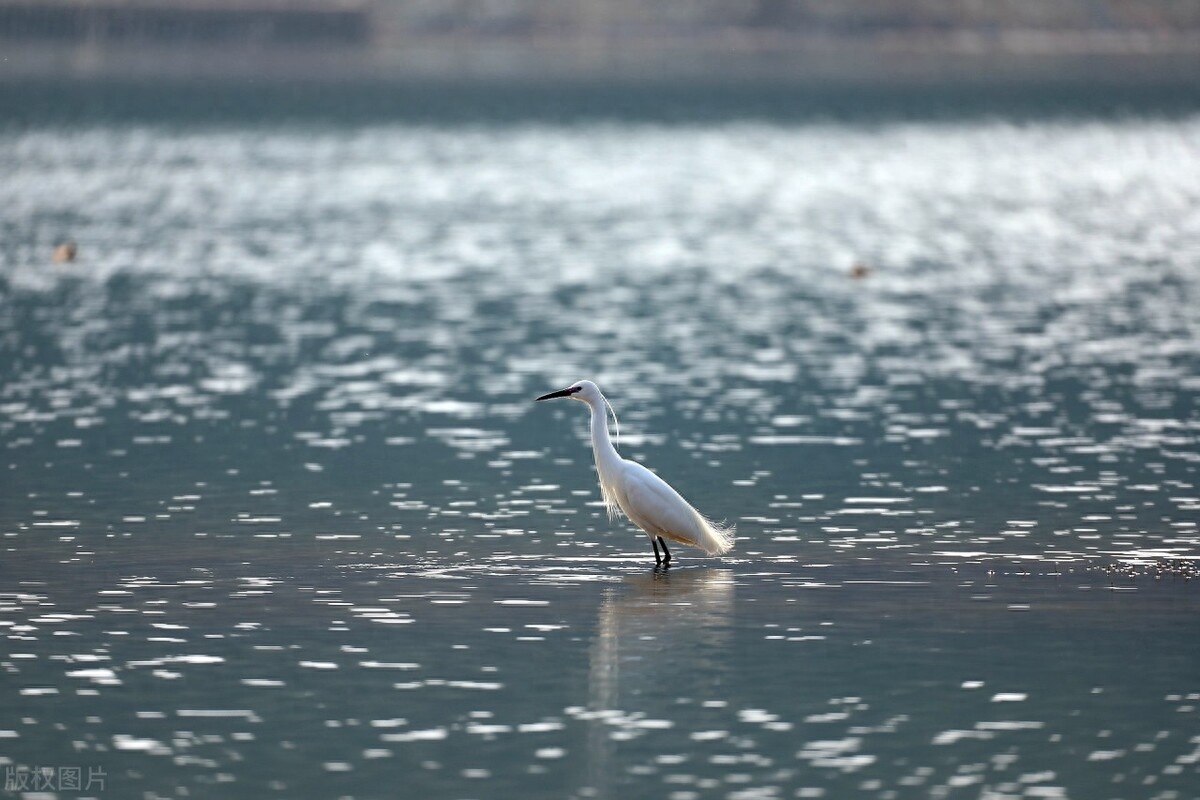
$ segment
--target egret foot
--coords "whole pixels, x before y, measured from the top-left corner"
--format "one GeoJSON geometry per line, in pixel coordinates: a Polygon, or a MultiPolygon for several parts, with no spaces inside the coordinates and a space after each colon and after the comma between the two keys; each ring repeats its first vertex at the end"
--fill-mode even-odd
{"type": "Polygon", "coordinates": [[[669,566],[670,560],[670,553],[661,537],[656,538],[651,538],[652,545],[654,549],[656,563],[656,567],[666,565],[664,566],[669,566]],[[666,555],[665,562],[660,554],[659,549],[659,543],[662,543],[664,552],[666,550],[666,555]]]}

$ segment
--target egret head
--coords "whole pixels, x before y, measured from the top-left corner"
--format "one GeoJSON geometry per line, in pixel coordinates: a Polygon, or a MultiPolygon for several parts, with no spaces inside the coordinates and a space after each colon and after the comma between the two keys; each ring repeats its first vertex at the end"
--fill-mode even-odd
{"type": "Polygon", "coordinates": [[[591,405],[599,402],[603,402],[603,398],[598,387],[592,381],[584,380],[575,383],[564,389],[549,393],[536,398],[537,401],[564,397],[581,401],[591,405]]]}
{"type": "MultiPolygon", "coordinates": [[[[587,380],[581,380],[564,389],[552,392],[534,399],[538,401],[564,397],[580,401],[589,405],[592,409],[605,408],[612,412],[619,442],[620,430],[615,411],[604,397],[595,383],[587,380]]],[[[603,427],[605,439],[607,437],[607,424],[603,427]]]]}

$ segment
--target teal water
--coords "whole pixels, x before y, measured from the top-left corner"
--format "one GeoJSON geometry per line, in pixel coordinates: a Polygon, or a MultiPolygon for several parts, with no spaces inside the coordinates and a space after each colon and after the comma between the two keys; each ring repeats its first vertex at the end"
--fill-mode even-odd
{"type": "Polygon", "coordinates": [[[1197,489],[1200,371],[1200,116],[1178,114],[1026,118],[766,119],[295,120],[45,122],[0,128],[0,534],[1,750],[7,793],[72,797],[944,797],[1191,798],[1200,782],[1197,489]],[[530,401],[586,376],[602,385],[621,418],[620,451],[658,470],[709,516],[738,524],[737,549],[718,560],[678,547],[670,571],[656,573],[646,537],[603,513],[579,405],[530,401]],[[50,263],[56,242],[78,242],[74,263],[50,263]]]}

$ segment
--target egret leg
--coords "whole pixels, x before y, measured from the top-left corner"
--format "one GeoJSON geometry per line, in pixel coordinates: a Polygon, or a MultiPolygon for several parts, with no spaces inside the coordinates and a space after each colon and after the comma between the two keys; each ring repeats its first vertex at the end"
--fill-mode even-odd
{"type": "Polygon", "coordinates": [[[657,541],[653,538],[651,538],[652,545],[654,549],[654,551],[656,562],[656,566],[662,563],[662,560],[660,555],[657,541]]]}
{"type": "MultiPolygon", "coordinates": [[[[671,555],[664,539],[660,536],[661,537],[657,537],[657,542],[661,544],[665,555],[665,559],[664,561],[665,565],[669,566],[671,559],[671,555]]],[[[657,546],[656,549],[656,557],[657,555],[657,546]]]]}

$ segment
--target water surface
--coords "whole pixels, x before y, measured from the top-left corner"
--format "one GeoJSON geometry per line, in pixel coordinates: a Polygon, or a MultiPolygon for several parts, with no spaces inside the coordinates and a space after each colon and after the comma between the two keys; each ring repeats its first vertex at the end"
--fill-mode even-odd
{"type": "Polygon", "coordinates": [[[534,795],[564,797],[1192,797],[1199,776],[1196,489],[1200,331],[1200,117],[877,120],[430,122],[41,125],[0,131],[0,430],[4,446],[0,618],[6,637],[0,752],[9,778],[65,796],[377,797],[534,795]],[[620,451],[659,470],[708,515],[738,524],[738,547],[720,560],[677,547],[677,566],[655,574],[646,537],[603,515],[579,405],[529,401],[584,376],[602,384],[621,418],[620,451]],[[54,243],[69,236],[80,245],[75,263],[50,264],[54,243]],[[75,766],[91,789],[63,785],[75,766]]]}

